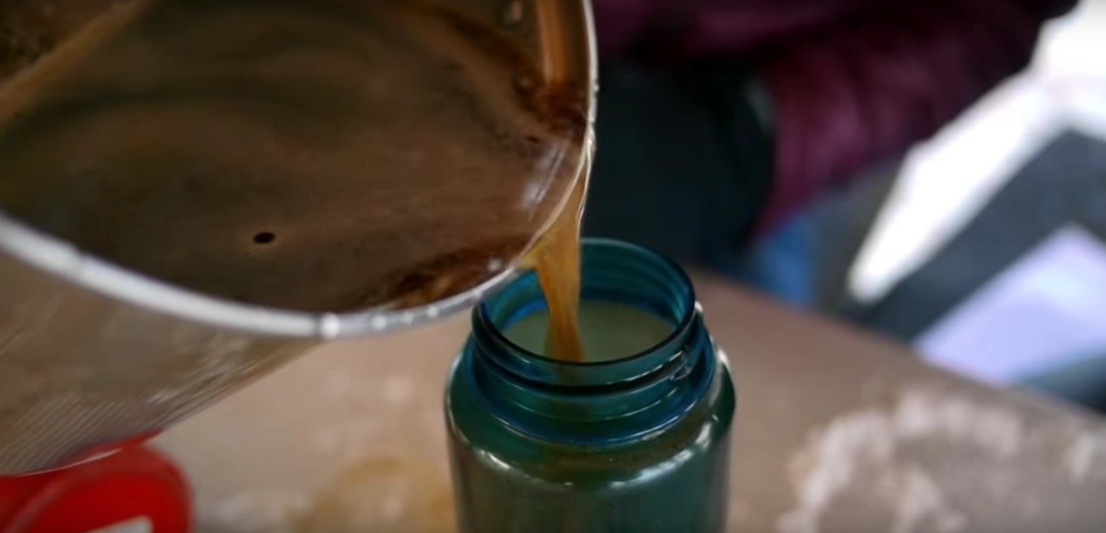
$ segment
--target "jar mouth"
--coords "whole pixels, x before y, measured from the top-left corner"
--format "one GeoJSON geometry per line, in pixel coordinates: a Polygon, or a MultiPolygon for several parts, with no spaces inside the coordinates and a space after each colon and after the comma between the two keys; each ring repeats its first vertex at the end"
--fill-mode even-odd
{"type": "MultiPolygon", "coordinates": [[[[664,338],[645,350],[615,359],[590,362],[562,361],[531,351],[510,339],[508,328],[522,318],[548,308],[535,273],[526,274],[473,310],[473,331],[456,371],[473,392],[481,407],[510,428],[537,439],[592,445],[628,442],[661,430],[681,420],[709,390],[717,372],[713,345],[705,328],[689,277],[676,263],[649,249],[615,240],[585,239],[582,250],[582,300],[605,301],[628,306],[662,319],[671,329],[664,338]]],[[[634,318],[624,324],[635,329],[634,318]]],[[[653,329],[658,335],[665,330],[653,329]]]]}
{"type": "Polygon", "coordinates": [[[499,352],[512,359],[508,364],[536,381],[545,381],[542,376],[555,376],[562,382],[565,370],[586,370],[588,384],[597,385],[627,380],[654,369],[658,363],[681,352],[695,323],[698,307],[692,283],[686,272],[672,260],[646,247],[610,239],[588,238],[582,240],[582,301],[601,301],[625,304],[660,318],[670,326],[670,331],[664,339],[642,351],[611,359],[595,361],[568,361],[555,359],[528,349],[511,340],[505,332],[512,325],[530,314],[548,309],[535,273],[528,273],[479,305],[473,314],[473,331],[478,338],[495,346],[499,352]]]}

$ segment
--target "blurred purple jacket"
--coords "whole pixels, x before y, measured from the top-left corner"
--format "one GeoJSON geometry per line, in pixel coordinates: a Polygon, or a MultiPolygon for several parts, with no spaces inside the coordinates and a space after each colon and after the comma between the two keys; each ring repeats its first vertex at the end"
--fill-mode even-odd
{"type": "Polygon", "coordinates": [[[1074,0],[594,0],[601,54],[611,58],[649,43],[650,50],[663,49],[666,57],[688,59],[706,55],[735,54],[750,62],[773,99],[776,131],[776,174],[772,197],[764,214],[764,226],[772,226],[821,191],[854,176],[865,167],[900,153],[911,144],[927,137],[1004,78],[1022,69],[1030,58],[1043,22],[1072,8],[1074,0]]]}

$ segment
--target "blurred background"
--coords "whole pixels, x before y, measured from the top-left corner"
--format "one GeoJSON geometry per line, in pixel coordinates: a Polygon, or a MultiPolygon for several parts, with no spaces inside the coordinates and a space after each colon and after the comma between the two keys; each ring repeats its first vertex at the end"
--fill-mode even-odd
{"type": "Polygon", "coordinates": [[[1097,54],[1106,48],[1106,3],[1086,0],[1081,3],[1012,0],[1005,2],[936,2],[900,8],[861,2],[825,2],[826,10],[783,8],[769,17],[733,12],[667,14],[668,24],[645,31],[619,17],[635,2],[597,2],[600,42],[605,58],[599,122],[599,147],[586,232],[639,240],[752,285],[793,306],[835,316],[912,344],[929,362],[992,384],[1030,387],[1106,412],[1106,115],[1106,64],[1097,54]],[[712,38],[711,30],[730,36],[729,19],[741,20],[745,39],[712,38]]]}
{"type": "MultiPolygon", "coordinates": [[[[730,531],[1084,531],[1106,522],[1106,428],[1099,417],[927,371],[915,358],[999,388],[1036,391],[1106,414],[1106,61],[1106,1],[1090,0],[593,0],[601,64],[595,157],[584,232],[645,244],[692,266],[712,334],[732,357],[742,397],[730,500],[730,531]],[[806,319],[732,287],[732,281],[756,289],[779,303],[847,326],[806,319]],[[914,349],[849,332],[850,327],[894,339],[914,349]]],[[[475,177],[518,175],[483,166],[504,152],[514,168],[548,170],[565,152],[560,134],[546,151],[540,138],[479,112],[483,94],[541,96],[502,99],[521,113],[568,111],[558,128],[585,130],[570,97],[543,88],[532,71],[482,84],[511,48],[448,8],[401,32],[377,19],[344,21],[359,8],[408,4],[369,0],[251,1],[0,0],[0,79],[15,78],[10,119],[6,172],[18,158],[36,172],[8,183],[8,195],[77,230],[88,228],[66,205],[108,220],[104,250],[118,249],[119,234],[151,235],[169,260],[153,261],[227,281],[223,257],[234,259],[240,279],[286,297],[290,286],[258,277],[253,257],[293,277],[295,288],[330,287],[300,280],[363,280],[365,264],[382,262],[366,250],[362,230],[417,253],[417,234],[451,247],[471,232],[462,224],[418,223],[421,232],[381,231],[374,214],[458,217],[471,210],[480,229],[519,230],[475,203],[417,200],[406,210],[377,195],[351,194],[350,175],[374,192],[377,173],[419,193],[449,183],[458,195],[503,187],[475,177]],[[363,163],[362,138],[421,142],[454,132],[454,124],[490,134],[473,152],[448,141],[444,155],[371,145],[436,182],[423,184],[363,163]],[[449,51],[447,84],[404,82],[421,69],[388,43],[407,43],[408,34],[449,51]],[[214,146],[245,165],[306,173],[276,184],[266,170],[232,184],[186,150],[214,146]],[[232,99],[196,98],[219,114],[196,113],[196,130],[156,115],[210,76],[232,99]],[[97,111],[149,101],[149,130],[126,115],[104,114],[124,135],[75,135],[65,116],[97,127],[97,111]],[[269,118],[269,100],[278,103],[274,131],[291,146],[236,133],[225,116],[269,118]],[[56,52],[74,34],[122,51],[120,63],[82,58],[82,41],[56,52]],[[45,54],[93,84],[36,95],[36,80],[49,90],[67,69],[35,61],[45,54]],[[53,139],[82,157],[34,157],[23,137],[53,139]],[[325,253],[283,254],[292,242],[335,245],[357,259],[342,262],[325,253]],[[366,39],[369,70],[343,51],[365,27],[388,35],[366,39]],[[341,268],[350,278],[320,275],[317,269],[282,268],[287,256],[341,268]],[[188,229],[210,211],[241,224],[208,223],[219,239],[188,229]],[[256,227],[253,198],[274,208],[276,227],[256,227]],[[188,224],[174,224],[148,197],[164,198],[188,224]],[[117,207],[143,207],[153,224],[136,224],[117,207]],[[203,253],[202,245],[225,243],[239,255],[203,253]],[[324,160],[336,181],[324,187],[315,168],[324,160]],[[43,112],[45,127],[30,123],[21,106],[43,112]],[[114,160],[134,161],[134,175],[112,171],[114,160]],[[170,164],[146,179],[163,148],[170,164]],[[341,26],[333,34],[300,9],[341,26]],[[113,40],[135,20],[135,39],[113,40]],[[331,153],[350,155],[350,165],[333,165],[331,153]],[[190,38],[211,23],[213,40],[190,38]],[[319,149],[298,149],[317,134],[319,149]],[[273,97],[254,94],[253,79],[273,97]],[[360,132],[374,123],[385,136],[360,132]],[[142,157],[129,157],[132,136],[142,157]]],[[[134,466],[161,479],[186,525],[191,497],[200,530],[223,533],[447,530],[453,519],[440,388],[469,324],[456,320],[377,338],[332,343],[161,435],[152,443],[166,458],[140,454],[134,466]]],[[[13,475],[66,463],[74,451],[130,446],[297,353],[303,342],[246,333],[245,321],[151,291],[116,274],[105,277],[127,299],[102,298],[11,262],[17,298],[0,298],[0,314],[15,317],[0,334],[1,390],[16,401],[0,411],[0,503],[0,523],[28,524],[24,509],[48,515],[33,497],[59,495],[58,478],[82,488],[109,463],[90,461],[39,475],[13,475]],[[134,309],[147,296],[182,312],[180,321],[134,309]],[[75,335],[53,335],[55,323],[75,335]]],[[[528,40],[559,35],[541,7],[581,6],[559,0],[450,0],[528,40]]],[[[545,189],[524,187],[525,195],[473,194],[493,206],[532,206],[545,189]]],[[[89,278],[105,274],[68,252],[37,254],[89,278]]],[[[329,317],[303,331],[331,335],[346,329],[329,317]]],[[[478,276],[508,263],[476,261],[478,276]]],[[[111,494],[89,502],[143,503],[111,494]]],[[[21,250],[38,242],[14,231],[21,250]]],[[[211,168],[238,168],[217,157],[211,168]]]]}

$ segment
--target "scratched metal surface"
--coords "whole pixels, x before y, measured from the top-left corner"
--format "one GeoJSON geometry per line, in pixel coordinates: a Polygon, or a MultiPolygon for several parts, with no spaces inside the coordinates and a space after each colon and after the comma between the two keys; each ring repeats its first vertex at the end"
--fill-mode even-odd
{"type": "MultiPolygon", "coordinates": [[[[901,347],[816,319],[800,316],[713,280],[699,277],[697,284],[714,335],[732,360],[740,392],[730,522],[730,532],[859,533],[1101,531],[1106,523],[1106,424],[1097,418],[1038,398],[988,389],[923,367],[901,347]]],[[[201,533],[304,532],[451,532],[451,505],[440,404],[444,375],[468,328],[460,317],[438,326],[383,338],[331,346],[310,355],[172,431],[158,442],[186,467],[196,490],[201,533]]]]}
{"type": "MultiPolygon", "coordinates": [[[[0,220],[0,278],[2,285],[0,303],[0,474],[16,474],[50,468],[102,444],[161,429],[237,389],[308,349],[309,342],[252,333],[184,319],[103,294],[95,288],[63,278],[70,273],[54,275],[30,266],[9,252],[16,229],[0,220]]],[[[98,267],[72,250],[65,250],[73,271],[87,273],[98,267]]]]}

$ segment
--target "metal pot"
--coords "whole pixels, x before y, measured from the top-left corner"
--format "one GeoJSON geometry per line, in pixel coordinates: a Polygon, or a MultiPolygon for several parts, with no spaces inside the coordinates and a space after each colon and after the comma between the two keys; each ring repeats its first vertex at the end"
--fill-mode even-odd
{"type": "Polygon", "coordinates": [[[574,183],[586,176],[594,101],[595,57],[588,6],[559,0],[442,2],[362,0],[255,2],[244,0],[25,1],[0,8],[0,27],[12,35],[0,70],[0,204],[0,476],[62,467],[89,450],[159,431],[267,373],[322,341],[407,327],[466,307],[511,277],[518,260],[557,215],[574,183]],[[492,183],[486,160],[499,149],[480,140],[499,138],[478,120],[496,114],[500,103],[516,97],[538,114],[565,118],[519,125],[539,131],[510,146],[522,154],[512,165],[538,164],[510,182],[492,183]],[[433,95],[409,105],[377,96],[417,92],[476,74],[504,50],[517,50],[512,60],[528,66],[490,88],[509,87],[514,97],[456,107],[433,95]],[[409,75],[396,51],[374,56],[377,45],[406,42],[429,35],[437,57],[468,66],[427,77],[409,75]],[[400,35],[377,15],[392,10],[419,29],[400,35]],[[556,91],[536,80],[552,66],[559,72],[556,91]],[[383,149],[384,133],[411,137],[383,149]],[[447,174],[427,171],[458,157],[447,174]],[[457,119],[434,129],[428,119],[457,119]]]}

